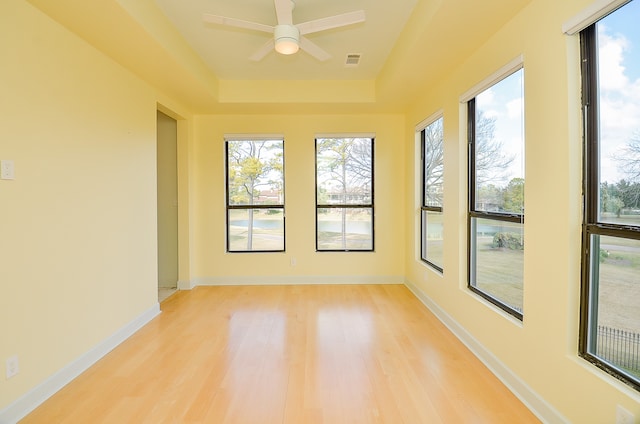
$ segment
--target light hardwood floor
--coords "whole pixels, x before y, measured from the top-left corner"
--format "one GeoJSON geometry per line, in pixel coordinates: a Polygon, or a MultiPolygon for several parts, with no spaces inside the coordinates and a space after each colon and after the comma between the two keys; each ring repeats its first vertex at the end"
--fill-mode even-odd
{"type": "Polygon", "coordinates": [[[540,421],[402,285],[301,286],[199,287],[191,291],[178,292],[161,304],[162,314],[26,417],[22,423],[292,423],[405,423],[410,424],[465,423],[528,423],[540,421]]]}

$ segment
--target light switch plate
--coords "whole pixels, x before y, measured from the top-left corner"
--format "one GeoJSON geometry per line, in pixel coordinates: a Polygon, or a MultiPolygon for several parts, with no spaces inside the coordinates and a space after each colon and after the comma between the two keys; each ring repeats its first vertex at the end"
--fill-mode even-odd
{"type": "Polygon", "coordinates": [[[616,414],[616,424],[635,424],[635,416],[629,411],[620,405],[617,405],[616,414]]]}
{"type": "Polygon", "coordinates": [[[19,373],[19,364],[17,355],[14,355],[6,360],[6,379],[9,379],[13,377],[19,373]]]}
{"type": "Polygon", "coordinates": [[[8,180],[12,180],[15,178],[14,169],[14,164],[13,160],[0,160],[0,179],[8,180]]]}

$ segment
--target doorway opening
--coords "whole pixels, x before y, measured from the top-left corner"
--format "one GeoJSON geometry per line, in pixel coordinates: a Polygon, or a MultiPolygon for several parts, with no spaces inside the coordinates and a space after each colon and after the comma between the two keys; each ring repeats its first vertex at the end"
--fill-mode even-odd
{"type": "Polygon", "coordinates": [[[177,121],[158,110],[157,115],[157,226],[158,252],[158,301],[161,302],[171,295],[177,290],[178,278],[178,193],[177,170],[177,121]]]}

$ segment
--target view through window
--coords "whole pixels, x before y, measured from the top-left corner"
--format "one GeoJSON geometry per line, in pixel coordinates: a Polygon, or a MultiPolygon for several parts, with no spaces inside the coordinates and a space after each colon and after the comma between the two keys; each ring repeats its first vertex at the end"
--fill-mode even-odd
{"type": "Polygon", "coordinates": [[[227,190],[227,252],[284,251],[285,247],[284,204],[284,141],[264,139],[226,140],[227,190]]]}
{"type": "Polygon", "coordinates": [[[640,30],[637,19],[640,14],[640,1],[636,0],[626,5],[581,32],[583,68],[583,99],[586,127],[585,217],[583,251],[583,273],[580,352],[586,358],[640,390],[640,256],[640,30]]]}
{"type": "Polygon", "coordinates": [[[443,195],[444,163],[443,118],[439,117],[421,131],[422,185],[421,226],[421,259],[438,271],[443,272],[443,195]]]}
{"type": "Polygon", "coordinates": [[[373,154],[374,138],[316,138],[316,251],[374,251],[373,154]]]}
{"type": "Polygon", "coordinates": [[[524,92],[523,84],[524,70],[521,68],[480,93],[468,102],[469,152],[469,213],[468,217],[469,235],[469,285],[470,289],[511,314],[522,320],[523,306],[524,218],[524,92]]]}

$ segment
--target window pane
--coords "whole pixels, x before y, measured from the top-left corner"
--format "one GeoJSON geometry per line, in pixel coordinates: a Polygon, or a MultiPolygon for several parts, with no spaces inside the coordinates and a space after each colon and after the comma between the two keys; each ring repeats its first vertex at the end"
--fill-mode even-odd
{"type": "Polygon", "coordinates": [[[524,228],[522,224],[489,219],[472,218],[471,224],[472,256],[472,265],[471,286],[476,288],[518,312],[522,313],[523,303],[523,270],[524,248],[524,228]]]}
{"type": "Polygon", "coordinates": [[[316,145],[317,153],[317,205],[339,204],[371,205],[373,200],[372,193],[372,181],[373,171],[372,152],[373,140],[369,138],[346,138],[332,139],[317,139],[316,145]]]}
{"type": "Polygon", "coordinates": [[[229,224],[228,229],[229,251],[263,251],[284,250],[284,213],[282,209],[230,209],[228,219],[229,224]]]}
{"type": "Polygon", "coordinates": [[[591,239],[592,253],[591,273],[592,277],[591,292],[593,309],[590,324],[590,352],[607,362],[640,379],[640,307],[640,283],[637,277],[640,273],[640,241],[623,238],[593,235],[591,239]]]}
{"type": "Polygon", "coordinates": [[[640,14],[640,1],[634,1],[600,21],[597,26],[598,76],[598,98],[600,147],[599,174],[599,194],[600,222],[620,223],[626,225],[640,226],[640,127],[638,123],[640,119],[640,33],[637,29],[637,18],[640,14]]]}
{"type": "Polygon", "coordinates": [[[282,205],[284,201],[284,185],[283,160],[284,142],[280,140],[242,140],[238,141],[228,141],[228,195],[229,205],[282,205]]]}
{"type": "Polygon", "coordinates": [[[318,250],[373,250],[373,229],[372,208],[318,208],[317,213],[317,246],[318,250]]]}
{"type": "Polygon", "coordinates": [[[422,211],[423,225],[423,240],[422,259],[437,267],[442,270],[443,268],[443,212],[422,211]]]}
{"type": "Polygon", "coordinates": [[[423,200],[423,206],[442,207],[443,189],[443,118],[439,118],[423,130],[424,148],[424,178],[423,185],[424,189],[423,200]]]}
{"type": "Polygon", "coordinates": [[[524,214],[524,103],[523,82],[524,72],[522,68],[475,97],[476,112],[475,117],[475,138],[474,142],[475,154],[475,211],[481,211],[515,213],[524,214]]]}

